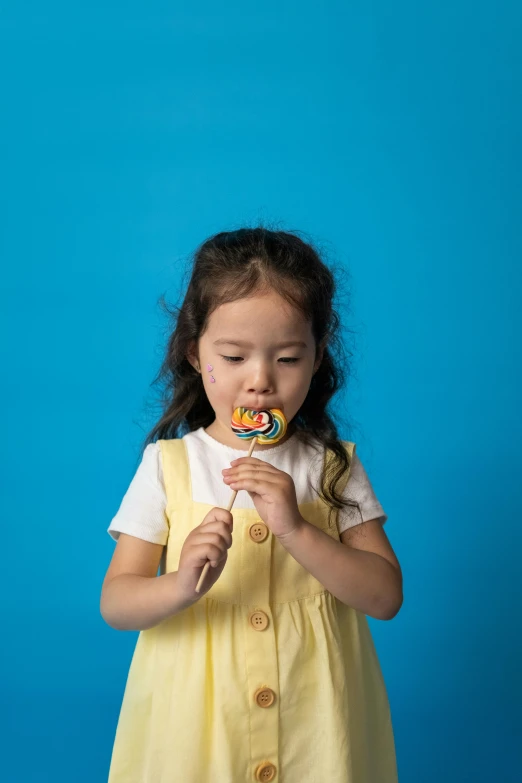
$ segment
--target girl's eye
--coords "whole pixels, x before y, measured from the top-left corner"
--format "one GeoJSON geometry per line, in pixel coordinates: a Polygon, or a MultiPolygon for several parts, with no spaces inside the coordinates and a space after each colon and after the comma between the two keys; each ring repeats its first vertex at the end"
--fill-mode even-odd
{"type": "MultiPolygon", "coordinates": [[[[222,355],[222,358],[228,362],[233,363],[237,363],[242,361],[242,357],[230,356],[226,356],[222,355]]],[[[299,358],[282,357],[279,361],[290,364],[297,363],[299,360],[299,358]]]]}

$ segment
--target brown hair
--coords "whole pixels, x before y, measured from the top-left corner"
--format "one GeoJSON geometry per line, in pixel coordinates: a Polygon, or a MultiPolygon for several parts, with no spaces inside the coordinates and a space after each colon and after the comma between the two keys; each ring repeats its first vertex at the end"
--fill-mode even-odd
{"type": "Polygon", "coordinates": [[[206,327],[210,314],[220,305],[270,288],[274,289],[310,321],[317,348],[324,345],[322,362],[312,378],[307,397],[291,423],[297,436],[311,446],[313,437],[332,452],[330,464],[322,476],[321,487],[316,489],[331,511],[356,504],[335,489],[349,467],[349,458],[339,438],[337,427],[328,410],[329,401],[345,383],[350,370],[345,358],[345,347],[339,335],[340,319],[332,304],[337,288],[333,274],[321,259],[320,254],[310,241],[304,242],[296,232],[272,230],[259,226],[219,233],[209,238],[196,249],[192,261],[188,286],[181,306],[170,309],[162,296],[160,303],[172,320],[166,352],[162,365],[152,385],[159,384],[162,388],[161,403],[162,415],[146,437],[143,448],[158,439],[174,438],[211,424],[215,415],[206,395],[201,377],[186,358],[191,345],[196,343],[206,327]]]}

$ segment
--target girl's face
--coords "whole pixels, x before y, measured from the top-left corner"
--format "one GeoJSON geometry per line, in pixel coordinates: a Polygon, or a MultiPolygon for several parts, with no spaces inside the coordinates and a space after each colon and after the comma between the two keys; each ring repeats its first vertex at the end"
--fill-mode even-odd
{"type": "MultiPolygon", "coordinates": [[[[255,410],[277,408],[282,410],[288,422],[292,420],[306,398],[313,374],[320,365],[322,353],[316,358],[316,347],[310,323],[304,320],[302,314],[271,289],[272,291],[221,305],[211,314],[206,331],[200,337],[196,353],[187,357],[193,366],[199,365],[206,393],[217,419],[205,430],[215,439],[238,450],[242,444],[231,430],[230,422],[234,408],[243,407],[255,410]]],[[[284,438],[277,442],[278,446],[286,440],[293,430],[290,426],[284,438]]],[[[257,451],[273,447],[256,444],[257,451]]]]}

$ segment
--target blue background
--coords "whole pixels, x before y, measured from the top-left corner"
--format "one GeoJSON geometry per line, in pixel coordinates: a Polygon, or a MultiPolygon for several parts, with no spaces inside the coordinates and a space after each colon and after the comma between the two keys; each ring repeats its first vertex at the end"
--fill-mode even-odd
{"type": "Polygon", "coordinates": [[[162,293],[176,302],[189,253],[210,234],[263,220],[305,232],[351,275],[351,306],[341,305],[346,329],[356,330],[354,376],[338,404],[358,426],[353,438],[389,520],[386,529],[403,567],[405,602],[393,622],[370,621],[390,696],[401,783],[519,781],[521,721],[520,532],[521,485],[520,348],[521,249],[522,10],[516,2],[345,3],[333,2],[198,3],[17,3],[1,6],[2,121],[0,125],[3,385],[2,602],[2,783],[106,781],[120,703],[137,634],[107,627],[99,612],[100,587],[115,546],[106,531],[137,466],[141,440],[153,421],[150,385],[160,364],[166,322],[156,302],[162,293]]]}

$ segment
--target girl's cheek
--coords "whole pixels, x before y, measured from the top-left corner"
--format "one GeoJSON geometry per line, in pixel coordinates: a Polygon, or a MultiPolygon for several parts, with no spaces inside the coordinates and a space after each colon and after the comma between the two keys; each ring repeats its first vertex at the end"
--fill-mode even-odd
{"type": "Polygon", "coordinates": [[[229,408],[231,403],[231,397],[235,396],[230,393],[226,385],[226,383],[221,376],[213,373],[215,379],[215,383],[210,383],[207,389],[208,393],[213,405],[216,407],[224,407],[229,408]]]}

